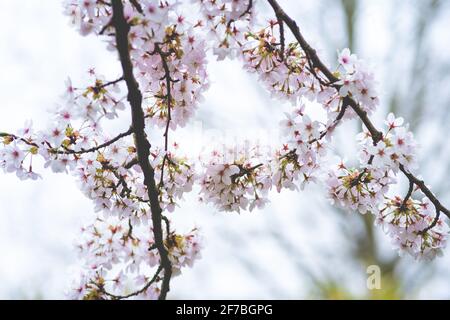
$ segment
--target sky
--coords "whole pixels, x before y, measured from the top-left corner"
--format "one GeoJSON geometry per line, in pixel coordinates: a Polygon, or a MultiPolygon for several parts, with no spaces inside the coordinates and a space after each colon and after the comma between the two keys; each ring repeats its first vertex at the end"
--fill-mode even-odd
{"type": "MultiPolygon", "coordinates": [[[[196,224],[202,229],[205,237],[205,249],[201,260],[173,281],[171,294],[177,298],[294,298],[307,296],[310,283],[307,276],[299,276],[303,270],[314,270],[315,265],[335,263],[337,278],[347,283],[355,293],[365,290],[365,275],[352,270],[352,265],[336,258],[333,251],[345,250],[346,244],[327,208],[327,203],[320,188],[314,187],[302,193],[290,192],[272,195],[272,203],[264,210],[238,215],[217,213],[211,206],[198,205],[195,194],[189,195],[174,215],[178,227],[186,230],[196,224]],[[264,235],[268,232],[275,236],[277,232],[286,233],[297,246],[302,258],[289,256],[289,251],[283,251],[264,235]],[[318,247],[330,260],[317,257],[318,247]],[[298,224],[304,226],[299,233],[298,224]]],[[[107,51],[104,44],[94,37],[82,37],[70,27],[58,1],[52,0],[1,0],[0,9],[0,71],[0,131],[13,132],[31,118],[36,128],[45,128],[49,120],[46,111],[57,104],[68,75],[77,84],[86,77],[86,72],[91,66],[115,80],[120,71],[115,55],[107,51]]],[[[35,182],[18,180],[15,176],[0,174],[0,298],[63,298],[77,259],[72,246],[80,227],[93,213],[93,205],[81,193],[70,175],[58,175],[42,170],[43,179],[35,182]]],[[[231,141],[242,141],[242,137],[273,141],[278,139],[278,124],[289,107],[271,99],[263,89],[255,83],[256,79],[242,71],[238,61],[216,62],[210,58],[211,86],[194,121],[176,137],[183,144],[197,146],[196,140],[208,144],[212,136],[231,141]]],[[[393,41],[387,16],[383,14],[386,2],[376,5],[366,0],[363,12],[366,22],[363,27],[368,37],[379,40],[365,42],[360,51],[362,56],[369,56],[372,63],[381,65],[389,56],[389,43],[393,41]]],[[[340,38],[327,35],[334,28],[323,23],[317,28],[317,1],[304,1],[301,11],[294,1],[279,1],[305,25],[305,33],[311,41],[328,60],[332,58],[321,41],[327,40],[339,42],[340,38]]],[[[322,14],[323,21],[336,21],[341,18],[333,9],[322,14]]],[[[446,286],[436,289],[436,297],[446,296],[446,286]]],[[[339,152],[351,151],[355,148],[350,145],[339,152]]],[[[129,120],[124,113],[122,126],[129,120]]],[[[342,145],[344,140],[337,136],[337,143],[342,145]]],[[[350,125],[347,132],[356,131],[350,125]]]]}

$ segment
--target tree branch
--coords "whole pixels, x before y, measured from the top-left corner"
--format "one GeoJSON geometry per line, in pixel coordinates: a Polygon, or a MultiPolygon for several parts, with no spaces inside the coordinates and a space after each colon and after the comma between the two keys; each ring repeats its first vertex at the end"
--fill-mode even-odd
{"type": "Polygon", "coordinates": [[[435,206],[436,210],[443,212],[446,216],[450,218],[450,211],[445,207],[441,204],[441,203],[426,185],[424,181],[419,179],[416,177],[411,173],[405,169],[403,165],[400,165],[400,169],[403,173],[408,179],[411,182],[418,186],[420,190],[424,193],[433,204],[435,206]]]}
{"type": "MultiPolygon", "coordinates": [[[[311,62],[314,68],[318,69],[328,80],[329,82],[328,86],[339,90],[340,86],[336,84],[339,80],[325,65],[320,59],[314,49],[310,46],[301,33],[299,28],[296,22],[285,13],[276,0],[267,0],[271,6],[277,18],[282,20],[287,25],[305,53],[307,57],[311,62]]],[[[375,145],[382,140],[383,135],[381,131],[377,129],[369,118],[367,114],[353,98],[348,98],[348,104],[355,112],[368,130],[375,145]]],[[[438,212],[443,212],[446,216],[450,218],[450,213],[448,209],[444,207],[423,181],[417,178],[411,173],[405,169],[401,164],[400,169],[404,175],[408,178],[408,180],[418,186],[421,191],[428,197],[435,207],[438,212]]]]}
{"type": "Polygon", "coordinates": [[[155,50],[160,56],[162,63],[164,71],[164,78],[166,82],[166,95],[165,97],[167,101],[167,121],[165,129],[164,136],[165,141],[164,144],[164,148],[165,152],[162,164],[161,172],[161,176],[159,184],[160,189],[163,185],[164,174],[164,170],[168,157],[167,153],[168,151],[169,137],[169,133],[170,125],[172,118],[171,112],[172,108],[171,104],[172,102],[171,83],[177,81],[172,79],[170,73],[170,69],[168,64],[167,57],[170,55],[162,50],[158,42],[155,46],[155,50]]]}
{"type": "Polygon", "coordinates": [[[104,287],[99,287],[99,290],[106,295],[115,300],[122,300],[130,298],[138,295],[143,293],[149,289],[152,284],[156,282],[159,278],[159,275],[163,269],[161,265],[160,265],[157,270],[153,277],[140,289],[131,293],[127,295],[116,295],[109,292],[104,289],[104,287]]]}
{"type": "Polygon", "coordinates": [[[113,16],[112,22],[116,30],[116,42],[123,71],[123,75],[128,89],[128,100],[131,106],[132,118],[132,124],[134,131],[134,135],[138,161],[144,175],[144,184],[146,185],[150,202],[153,227],[154,240],[160,256],[160,262],[164,272],[159,299],[161,300],[165,299],[170,288],[170,281],[172,273],[172,266],[165,247],[163,238],[162,221],[162,210],[158,198],[159,193],[154,178],[155,174],[154,170],[149,161],[151,146],[147,138],[145,131],[145,118],[142,106],[143,97],[138,84],[133,73],[133,67],[130,56],[130,46],[128,36],[130,28],[124,16],[124,10],[122,0],[112,0],[113,16]]]}

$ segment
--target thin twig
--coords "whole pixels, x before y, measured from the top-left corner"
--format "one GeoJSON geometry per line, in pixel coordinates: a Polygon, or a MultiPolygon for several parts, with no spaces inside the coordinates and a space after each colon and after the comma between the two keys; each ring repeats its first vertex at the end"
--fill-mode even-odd
{"type": "Polygon", "coordinates": [[[67,149],[63,151],[58,151],[55,153],[60,154],[75,154],[79,155],[80,154],[84,154],[94,152],[109,146],[123,138],[129,136],[133,133],[133,127],[130,127],[127,131],[122,133],[118,135],[114,138],[106,142],[95,147],[93,147],[89,149],[82,149],[78,151],[76,150],[67,149]]]}

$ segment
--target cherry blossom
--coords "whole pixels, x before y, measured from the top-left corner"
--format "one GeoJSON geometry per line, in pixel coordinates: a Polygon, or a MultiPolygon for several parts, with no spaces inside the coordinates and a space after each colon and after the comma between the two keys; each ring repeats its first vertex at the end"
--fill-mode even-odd
{"type": "Polygon", "coordinates": [[[385,205],[378,215],[377,222],[392,239],[392,244],[403,254],[407,253],[420,260],[431,260],[436,256],[442,254],[442,248],[445,247],[447,238],[450,230],[447,224],[440,218],[436,218],[433,206],[426,197],[421,201],[410,199],[403,199],[399,197],[395,197],[385,202],[385,205]]]}

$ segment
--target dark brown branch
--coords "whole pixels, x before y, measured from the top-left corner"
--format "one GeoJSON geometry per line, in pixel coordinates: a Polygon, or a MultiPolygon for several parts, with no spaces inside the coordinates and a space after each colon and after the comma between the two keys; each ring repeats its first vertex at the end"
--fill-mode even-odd
{"type": "Polygon", "coordinates": [[[255,170],[263,166],[265,164],[261,163],[249,168],[247,168],[242,165],[237,165],[240,171],[230,177],[233,182],[234,182],[238,179],[244,176],[249,175],[255,170]]]}
{"type": "Polygon", "coordinates": [[[331,131],[337,126],[344,116],[348,106],[349,106],[348,99],[348,97],[345,97],[341,109],[333,123],[321,132],[319,138],[308,141],[309,144],[320,141],[321,140],[331,131]]]}
{"type": "Polygon", "coordinates": [[[96,90],[99,91],[101,90],[99,89],[102,89],[112,85],[114,85],[124,80],[124,79],[125,78],[121,77],[117,79],[116,80],[110,81],[101,85],[95,87],[96,90]]]}
{"type": "Polygon", "coordinates": [[[240,15],[240,19],[241,18],[248,14],[251,14],[251,12],[253,5],[253,0],[249,0],[246,10],[240,15]]]}
{"type": "MultiPolygon", "coordinates": [[[[274,10],[275,16],[285,22],[298,42],[313,66],[313,67],[318,69],[327,78],[329,82],[328,86],[333,87],[339,90],[340,86],[336,84],[339,80],[325,65],[320,59],[314,49],[310,46],[301,33],[299,28],[295,21],[287,15],[285,11],[280,6],[276,0],[268,0],[268,2],[274,10]]],[[[435,207],[437,211],[443,212],[446,216],[450,218],[450,211],[444,207],[423,181],[417,178],[401,165],[400,169],[407,178],[411,182],[418,186],[421,191],[428,197],[435,207]]],[[[368,117],[367,112],[363,110],[359,104],[352,98],[348,98],[349,105],[356,113],[370,133],[374,144],[376,144],[383,139],[383,133],[377,129],[368,117]]]]}
{"type": "Polygon", "coordinates": [[[130,2],[136,9],[140,14],[143,14],[143,10],[141,5],[140,4],[138,0],[130,0],[130,2]]]}
{"type": "Polygon", "coordinates": [[[154,240],[160,256],[161,264],[164,272],[159,299],[165,299],[170,288],[170,281],[172,273],[172,266],[168,256],[168,253],[164,245],[162,226],[162,210],[158,198],[159,193],[155,181],[155,172],[149,161],[151,146],[147,138],[145,131],[145,118],[142,106],[143,97],[133,72],[133,67],[129,53],[130,47],[128,36],[130,28],[124,16],[123,8],[123,4],[121,0],[112,0],[113,16],[113,24],[116,30],[116,42],[123,71],[123,75],[128,89],[128,100],[131,106],[132,118],[132,124],[134,131],[135,144],[137,152],[137,157],[144,175],[144,184],[146,185],[150,202],[150,206],[152,219],[154,240]]]}
{"type": "Polygon", "coordinates": [[[137,158],[135,158],[133,159],[124,165],[125,170],[126,169],[130,169],[135,165],[139,164],[139,162],[137,158]]]}
{"type": "Polygon", "coordinates": [[[419,233],[421,234],[425,234],[430,230],[436,226],[439,220],[441,211],[437,209],[436,208],[436,213],[435,217],[430,225],[426,228],[419,233]]]}
{"type": "Polygon", "coordinates": [[[314,67],[318,69],[327,77],[330,82],[334,83],[340,80],[333,75],[333,74],[322,62],[318,56],[315,50],[310,46],[301,33],[299,28],[294,20],[289,17],[280,6],[276,0],[267,0],[272,7],[275,13],[275,15],[285,22],[299,43],[302,48],[312,61],[314,67]]]}
{"type": "Polygon", "coordinates": [[[414,190],[414,184],[410,179],[409,184],[409,188],[407,193],[400,207],[401,212],[402,211],[406,210],[407,203],[412,194],[414,190]]]}
{"type": "Polygon", "coordinates": [[[36,143],[29,141],[26,139],[12,134],[6,133],[1,132],[0,134],[0,138],[8,138],[12,140],[19,140],[30,146],[39,148],[39,147],[36,143]]]}

